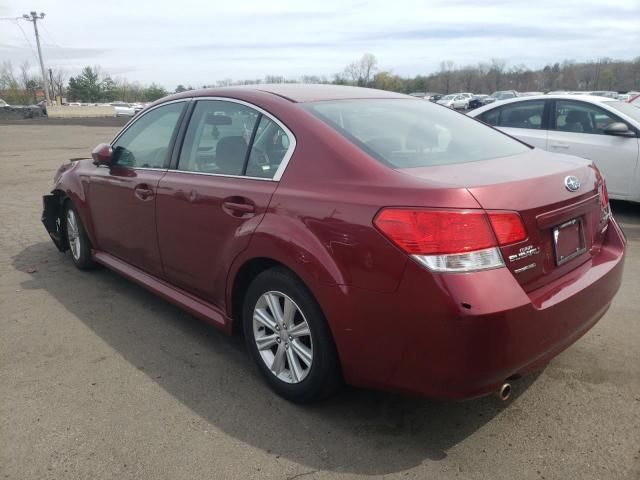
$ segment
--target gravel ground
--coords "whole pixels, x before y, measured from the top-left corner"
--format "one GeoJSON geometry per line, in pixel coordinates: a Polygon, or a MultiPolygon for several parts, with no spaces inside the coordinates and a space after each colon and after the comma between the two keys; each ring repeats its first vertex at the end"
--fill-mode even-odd
{"type": "Polygon", "coordinates": [[[624,284],[608,314],[583,339],[552,361],[544,372],[516,383],[516,397],[505,405],[491,397],[467,402],[439,402],[347,388],[323,404],[304,407],[294,406],[273,395],[256,373],[238,338],[229,338],[105,269],[85,273],[75,270],[68,255],[58,254],[40,223],[41,195],[49,190],[55,169],[69,158],[86,156],[95,145],[112,137],[118,127],[40,124],[35,122],[0,126],[0,199],[2,203],[0,238],[0,478],[25,479],[164,479],[227,478],[232,479],[355,478],[365,476],[393,478],[548,479],[640,479],[640,206],[613,205],[629,237],[624,284]]]}

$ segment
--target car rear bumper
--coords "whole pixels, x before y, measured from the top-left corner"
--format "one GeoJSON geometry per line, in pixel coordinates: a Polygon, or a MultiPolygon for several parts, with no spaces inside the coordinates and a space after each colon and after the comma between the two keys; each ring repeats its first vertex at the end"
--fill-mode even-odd
{"type": "Polygon", "coordinates": [[[472,398],[495,391],[507,379],[525,375],[540,368],[588,331],[606,312],[621,283],[624,260],[624,235],[612,218],[600,253],[561,278],[537,290],[525,292],[507,268],[464,274],[432,274],[414,262],[409,262],[403,279],[395,294],[385,294],[351,288],[323,287],[319,296],[330,295],[333,301],[320,300],[326,311],[336,342],[346,381],[352,385],[399,391],[437,398],[472,398]]]}

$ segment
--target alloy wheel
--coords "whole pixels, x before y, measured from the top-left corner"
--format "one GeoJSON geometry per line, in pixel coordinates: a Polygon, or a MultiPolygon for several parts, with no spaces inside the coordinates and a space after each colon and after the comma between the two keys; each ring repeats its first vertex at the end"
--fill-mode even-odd
{"type": "Polygon", "coordinates": [[[79,260],[81,252],[81,243],[79,230],[78,223],[75,213],[72,209],[67,209],[67,216],[66,227],[68,243],[71,250],[72,255],[75,260],[79,260]]]}
{"type": "Polygon", "coordinates": [[[313,342],[309,325],[303,313],[297,304],[286,294],[276,291],[268,291],[260,296],[253,311],[253,330],[254,340],[261,358],[271,373],[283,382],[294,384],[302,382],[309,374],[313,361],[313,342]]]}

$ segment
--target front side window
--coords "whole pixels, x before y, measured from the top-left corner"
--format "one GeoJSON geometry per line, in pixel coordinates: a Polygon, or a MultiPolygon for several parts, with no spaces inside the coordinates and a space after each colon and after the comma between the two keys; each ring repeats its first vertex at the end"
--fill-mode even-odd
{"type": "Polygon", "coordinates": [[[603,109],[589,103],[574,101],[557,100],[554,114],[555,126],[555,130],[578,133],[595,134],[604,134],[605,129],[612,123],[622,121],[603,109]]]}
{"type": "Polygon", "coordinates": [[[542,129],[542,118],[545,104],[544,100],[535,100],[515,103],[506,105],[499,109],[499,119],[497,125],[503,127],[533,129],[542,129]]]}
{"type": "Polygon", "coordinates": [[[114,162],[120,166],[135,168],[164,168],[169,155],[169,148],[186,102],[178,102],[155,108],[136,120],[117,140],[113,146],[114,162]]]}
{"type": "Polygon", "coordinates": [[[464,115],[419,100],[407,99],[364,99],[356,100],[326,101],[306,104],[305,107],[373,157],[392,168],[406,168],[463,163],[514,155],[528,151],[529,147],[464,115]]]}
{"type": "Polygon", "coordinates": [[[178,170],[226,175],[242,175],[247,158],[249,145],[256,123],[259,119],[260,113],[249,107],[239,103],[217,100],[198,101],[192,115],[185,137],[178,164],[178,170]]]}

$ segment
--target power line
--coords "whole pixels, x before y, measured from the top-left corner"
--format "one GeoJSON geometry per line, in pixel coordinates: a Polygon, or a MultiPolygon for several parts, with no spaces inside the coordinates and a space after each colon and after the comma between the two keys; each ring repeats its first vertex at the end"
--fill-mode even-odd
{"type": "Polygon", "coordinates": [[[7,18],[8,20],[12,20],[12,24],[13,22],[20,30],[24,38],[31,50],[32,54],[33,54],[36,61],[37,62],[39,62],[39,58],[35,49],[29,40],[29,39],[24,30],[18,21],[20,19],[11,19],[7,18]]]}
{"type": "Polygon", "coordinates": [[[54,46],[59,50],[62,55],[63,58],[68,67],[72,69],[74,68],[71,61],[70,60],[67,56],[64,50],[55,40],[46,27],[43,22],[43,24],[41,25],[45,33],[54,46]]]}

